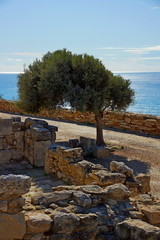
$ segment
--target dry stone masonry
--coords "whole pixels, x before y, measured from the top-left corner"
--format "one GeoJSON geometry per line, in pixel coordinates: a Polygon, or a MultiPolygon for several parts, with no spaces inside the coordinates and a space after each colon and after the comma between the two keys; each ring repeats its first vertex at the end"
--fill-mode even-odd
{"type": "Polygon", "coordinates": [[[49,126],[47,122],[40,120],[35,120],[28,118],[23,122],[21,122],[21,118],[17,117],[18,118],[6,119],[0,119],[0,164],[8,163],[12,158],[17,160],[22,158],[26,158],[31,164],[39,167],[44,165],[45,152],[47,147],[55,142],[56,136],[57,127],[49,126]]]}
{"type": "MultiPolygon", "coordinates": [[[[12,119],[0,119],[0,165],[12,164],[11,160],[25,158],[29,160],[30,164],[39,167],[44,166],[46,173],[51,175],[50,180],[46,180],[46,175],[39,177],[40,181],[36,183],[31,177],[24,175],[0,175],[0,240],[145,240],[160,240],[160,201],[154,198],[150,193],[150,176],[143,174],[135,176],[133,170],[125,165],[123,162],[112,161],[108,170],[99,164],[95,164],[84,159],[89,154],[93,154],[98,157],[107,159],[109,152],[109,148],[97,149],[93,139],[80,138],[80,141],[76,139],[69,140],[68,147],[55,145],[55,133],[58,129],[53,126],[49,126],[47,122],[28,118],[24,123],[20,121],[20,118],[12,119]],[[58,178],[57,184],[53,187],[48,186],[52,178],[57,180],[57,177],[63,179],[63,186],[58,178]],[[46,187],[41,187],[41,183],[46,181],[46,187]],[[33,192],[33,182],[35,187],[33,192]],[[39,187],[42,191],[37,191],[39,187]]],[[[31,171],[35,169],[28,169],[31,171]]]]}

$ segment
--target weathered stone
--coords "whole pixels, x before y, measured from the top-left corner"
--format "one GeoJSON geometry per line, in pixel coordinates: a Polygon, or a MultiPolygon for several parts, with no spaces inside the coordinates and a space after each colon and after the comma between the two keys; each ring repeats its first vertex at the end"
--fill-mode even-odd
{"type": "Polygon", "coordinates": [[[94,139],[83,137],[81,135],[80,140],[80,145],[84,151],[84,155],[92,154],[96,145],[96,140],[94,139]]]}
{"type": "Polygon", "coordinates": [[[116,234],[119,240],[130,240],[128,239],[137,240],[156,240],[160,239],[160,228],[154,226],[144,222],[140,220],[128,219],[130,220],[125,220],[124,222],[117,224],[116,229],[116,234]]]}
{"type": "Polygon", "coordinates": [[[130,211],[130,218],[135,219],[137,219],[144,220],[144,216],[146,216],[140,211],[130,211]]]}
{"type": "Polygon", "coordinates": [[[10,162],[12,154],[12,151],[10,150],[0,150],[0,164],[5,164],[10,162]]]}
{"type": "Polygon", "coordinates": [[[11,135],[12,131],[12,124],[13,120],[11,119],[0,119],[0,136],[2,136],[11,135]]]}
{"type": "Polygon", "coordinates": [[[92,204],[92,202],[89,194],[86,194],[80,191],[77,191],[73,193],[73,198],[77,204],[83,207],[90,207],[92,204]]]}
{"type": "Polygon", "coordinates": [[[80,142],[79,144],[79,139],[70,139],[69,141],[69,145],[71,148],[75,148],[79,146],[80,142]]]}
{"type": "Polygon", "coordinates": [[[8,201],[0,201],[0,212],[4,212],[4,213],[8,211],[8,201]]]}
{"type": "Polygon", "coordinates": [[[35,205],[39,204],[42,205],[46,205],[46,206],[52,203],[62,200],[66,200],[70,198],[72,194],[72,192],[68,191],[61,191],[63,192],[56,191],[58,192],[48,193],[44,193],[40,195],[32,197],[31,200],[32,204],[35,205]]]}
{"type": "Polygon", "coordinates": [[[78,147],[80,148],[74,148],[63,150],[63,152],[62,152],[64,157],[68,159],[69,158],[77,160],[82,160],[83,158],[83,154],[82,156],[83,151],[82,148],[78,147]]]}
{"type": "Polygon", "coordinates": [[[85,186],[81,186],[81,190],[86,193],[89,194],[100,194],[104,191],[103,190],[100,186],[96,185],[83,185],[85,186]]]}
{"type": "Polygon", "coordinates": [[[49,130],[45,128],[41,127],[38,125],[32,125],[30,126],[32,130],[32,136],[35,141],[45,141],[50,140],[51,142],[51,134],[49,130]]]}
{"type": "Polygon", "coordinates": [[[50,217],[54,220],[53,231],[53,232],[58,233],[70,233],[74,231],[74,229],[78,227],[80,223],[80,220],[75,214],[71,213],[66,213],[58,211],[59,212],[57,212],[50,217]]]}
{"type": "Polygon", "coordinates": [[[112,173],[105,170],[99,170],[97,171],[92,171],[92,175],[91,175],[94,180],[96,180],[96,183],[101,186],[106,186],[111,185],[117,183],[124,183],[126,179],[125,175],[120,173],[112,173]]]}
{"type": "Polygon", "coordinates": [[[141,184],[141,193],[146,193],[150,192],[151,188],[150,190],[150,179],[151,179],[150,175],[142,174],[138,174],[140,175],[136,176],[136,180],[138,180],[141,184]]]}
{"type": "Polygon", "coordinates": [[[27,231],[33,233],[43,233],[47,231],[51,228],[52,219],[47,215],[42,213],[32,213],[28,216],[27,223],[27,231]]]}
{"type": "Polygon", "coordinates": [[[51,141],[49,140],[47,141],[39,141],[34,143],[34,150],[33,154],[34,158],[34,165],[38,167],[42,167],[44,166],[44,162],[46,153],[48,147],[51,143],[51,141]]]}
{"type": "Polygon", "coordinates": [[[99,146],[95,146],[94,148],[93,155],[97,158],[107,158],[109,156],[110,152],[109,148],[107,147],[99,146]]]}
{"type": "Polygon", "coordinates": [[[0,200],[7,200],[20,197],[22,195],[28,192],[31,185],[31,179],[29,176],[21,175],[15,175],[9,174],[11,175],[1,175],[0,178],[0,200]]]}
{"type": "Polygon", "coordinates": [[[146,205],[148,206],[144,206],[140,207],[140,208],[142,212],[145,216],[147,220],[147,222],[151,224],[160,226],[160,206],[154,205],[146,205]]]}
{"type": "Polygon", "coordinates": [[[131,194],[127,187],[120,183],[118,184],[116,184],[106,187],[105,190],[104,190],[107,197],[118,201],[123,201],[128,199],[131,195],[131,194]]]}
{"type": "Polygon", "coordinates": [[[16,213],[22,211],[22,208],[25,204],[25,199],[21,197],[22,198],[17,198],[9,201],[8,206],[8,213],[16,213]]]}
{"type": "Polygon", "coordinates": [[[120,162],[112,161],[110,164],[110,170],[113,172],[119,172],[126,175],[126,177],[130,177],[132,178],[134,177],[133,170],[127,166],[122,162],[120,162]]]}
{"type": "Polygon", "coordinates": [[[130,179],[132,178],[128,179],[127,179],[125,183],[126,187],[128,188],[131,193],[132,197],[134,197],[141,193],[141,184],[138,180],[134,179],[130,179]]]}
{"type": "Polygon", "coordinates": [[[17,239],[22,240],[26,232],[26,227],[25,218],[23,213],[11,214],[4,213],[0,213],[0,240],[11,240],[17,239]]]}
{"type": "Polygon", "coordinates": [[[80,218],[80,225],[79,229],[82,231],[93,230],[94,228],[95,232],[98,225],[98,221],[97,220],[98,218],[96,214],[90,213],[88,214],[80,214],[76,215],[80,218]]]}
{"type": "Polygon", "coordinates": [[[33,124],[36,124],[36,120],[30,118],[26,118],[25,121],[25,127],[27,128],[31,128],[29,127],[33,124]]]}

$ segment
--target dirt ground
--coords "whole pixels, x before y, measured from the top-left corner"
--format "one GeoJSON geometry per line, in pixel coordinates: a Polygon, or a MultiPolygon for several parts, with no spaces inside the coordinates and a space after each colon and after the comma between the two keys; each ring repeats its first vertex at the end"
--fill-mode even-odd
{"type": "MultiPolygon", "coordinates": [[[[159,184],[160,178],[160,138],[156,137],[139,134],[134,134],[118,130],[108,129],[104,129],[104,133],[105,141],[110,144],[121,147],[111,154],[110,157],[102,161],[99,160],[99,163],[107,167],[108,167],[111,160],[121,161],[125,162],[125,164],[134,169],[134,174],[142,173],[151,174],[151,189],[152,193],[160,199],[160,182],[159,184]]],[[[82,136],[93,138],[95,138],[96,130],[94,126],[89,126],[80,124],[70,123],[62,121],[58,121],[48,120],[44,119],[51,125],[54,125],[58,127],[57,138],[57,142],[66,141],[70,139],[78,138],[82,136]]],[[[0,118],[9,118],[16,115],[0,113],[0,118]]],[[[27,117],[21,116],[23,121],[27,117]]]]}

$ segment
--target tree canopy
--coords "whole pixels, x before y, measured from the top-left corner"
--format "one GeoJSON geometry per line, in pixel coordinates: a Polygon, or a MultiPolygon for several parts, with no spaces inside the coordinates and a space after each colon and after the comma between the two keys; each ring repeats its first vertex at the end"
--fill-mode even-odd
{"type": "Polygon", "coordinates": [[[41,61],[37,60],[24,71],[24,73],[19,75],[18,87],[19,91],[19,103],[21,107],[27,111],[34,112],[38,111],[43,106],[49,109],[53,109],[60,105],[67,103],[75,110],[93,112],[97,123],[97,145],[104,145],[102,129],[102,120],[103,114],[106,109],[117,110],[124,110],[134,101],[134,92],[130,86],[131,82],[121,77],[120,75],[116,76],[110,71],[106,69],[102,62],[92,56],[85,54],[73,54],[65,49],[59,50],[52,53],[50,52],[44,55],[41,61]]]}

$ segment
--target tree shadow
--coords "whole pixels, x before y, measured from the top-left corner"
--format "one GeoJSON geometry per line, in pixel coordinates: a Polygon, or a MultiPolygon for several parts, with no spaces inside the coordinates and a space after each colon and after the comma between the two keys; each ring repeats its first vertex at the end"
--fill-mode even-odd
{"type": "Polygon", "coordinates": [[[110,168],[110,163],[113,161],[122,162],[130,168],[133,169],[134,173],[134,175],[137,175],[141,173],[148,174],[150,173],[150,165],[147,163],[136,159],[130,160],[128,160],[128,158],[111,153],[109,157],[104,159],[96,159],[95,158],[94,163],[98,164],[98,163],[100,164],[109,170],[110,168]]]}

